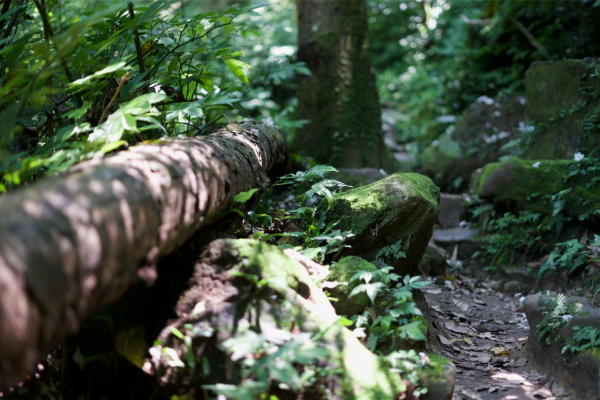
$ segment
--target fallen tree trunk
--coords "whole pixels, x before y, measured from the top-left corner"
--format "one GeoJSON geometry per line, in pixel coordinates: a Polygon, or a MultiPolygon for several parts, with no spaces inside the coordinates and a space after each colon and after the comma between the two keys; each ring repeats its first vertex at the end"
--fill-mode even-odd
{"type": "MultiPolygon", "coordinates": [[[[154,373],[166,390],[165,398],[177,395],[181,398],[192,398],[194,393],[204,389],[229,398],[265,398],[292,399],[324,399],[387,400],[396,399],[411,386],[372,353],[347,329],[340,324],[339,319],[326,296],[312,281],[305,265],[317,269],[324,268],[301,255],[287,250],[285,254],[275,246],[252,240],[219,239],[211,242],[200,256],[187,291],[180,296],[176,309],[178,317],[164,329],[149,352],[151,357],[144,367],[145,372],[154,373]]],[[[409,392],[403,399],[415,399],[409,392]]]]}
{"type": "Polygon", "coordinates": [[[254,188],[265,189],[271,184],[266,172],[285,162],[288,149],[285,139],[273,129],[249,121],[230,130],[223,130],[206,138],[184,139],[170,139],[158,144],[139,145],[109,158],[84,162],[58,176],[50,177],[0,198],[0,388],[13,385],[29,373],[55,342],[76,331],[81,320],[116,299],[136,280],[138,268],[144,265],[153,265],[160,256],[173,250],[200,228],[209,224],[230,207],[236,194],[254,188]]]}

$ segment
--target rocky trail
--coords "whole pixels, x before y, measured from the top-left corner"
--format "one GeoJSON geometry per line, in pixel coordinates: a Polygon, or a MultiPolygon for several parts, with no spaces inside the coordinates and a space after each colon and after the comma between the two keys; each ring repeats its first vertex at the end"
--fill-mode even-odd
{"type": "Polygon", "coordinates": [[[457,374],[454,395],[455,400],[501,399],[506,400],[531,399],[573,399],[565,389],[553,382],[551,377],[545,375],[537,370],[527,356],[524,347],[528,338],[529,328],[520,301],[522,296],[509,296],[487,288],[488,284],[480,280],[455,274],[455,280],[439,281],[424,291],[429,307],[429,312],[438,333],[441,344],[440,354],[451,359],[457,368],[457,374]]]}

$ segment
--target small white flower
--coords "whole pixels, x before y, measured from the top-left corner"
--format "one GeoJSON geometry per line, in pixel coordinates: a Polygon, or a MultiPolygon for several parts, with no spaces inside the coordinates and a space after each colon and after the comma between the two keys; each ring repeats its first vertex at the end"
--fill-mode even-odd
{"type": "Polygon", "coordinates": [[[521,302],[519,303],[523,303],[525,299],[525,296],[521,296],[523,297],[520,297],[519,301],[521,302]]]}
{"type": "Polygon", "coordinates": [[[567,321],[567,322],[571,320],[574,317],[571,315],[564,315],[562,316],[563,320],[567,321]]]}
{"type": "Polygon", "coordinates": [[[357,328],[353,330],[352,333],[355,337],[359,339],[364,338],[367,336],[365,332],[365,328],[357,328]]]}
{"type": "Polygon", "coordinates": [[[537,168],[542,164],[538,161],[533,164],[532,165],[533,168],[537,168]]]}
{"type": "Polygon", "coordinates": [[[579,152],[578,152],[574,154],[574,160],[578,162],[585,158],[584,154],[583,154],[579,152]]]}

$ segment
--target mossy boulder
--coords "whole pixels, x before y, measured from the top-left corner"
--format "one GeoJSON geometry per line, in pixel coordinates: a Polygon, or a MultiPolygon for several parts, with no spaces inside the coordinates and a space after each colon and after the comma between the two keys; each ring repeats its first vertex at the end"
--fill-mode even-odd
{"type": "MultiPolygon", "coordinates": [[[[181,296],[177,305],[177,319],[162,331],[158,339],[161,344],[150,350],[152,369],[163,384],[171,388],[173,394],[182,395],[208,384],[240,385],[245,380],[247,385],[246,390],[258,390],[257,394],[273,394],[280,398],[327,398],[324,388],[328,388],[340,398],[357,399],[395,399],[406,390],[406,384],[353,336],[352,332],[338,323],[338,317],[324,294],[312,281],[306,268],[274,246],[252,240],[219,239],[210,243],[199,259],[189,289],[181,296]],[[289,376],[292,370],[288,366],[284,375],[281,365],[275,358],[264,366],[269,382],[260,379],[256,373],[247,376],[242,374],[243,367],[257,350],[261,358],[269,355],[263,349],[288,349],[284,358],[293,363],[293,340],[305,346],[311,336],[320,355],[323,349],[328,351],[328,355],[318,357],[315,366],[330,371],[322,376],[316,376],[316,384],[303,387],[299,379],[290,379],[286,385],[278,386],[278,377],[289,376]],[[173,328],[179,329],[179,335],[174,334],[173,328]]],[[[293,370],[304,368],[301,363],[294,363],[293,370]]]]}
{"type": "Polygon", "coordinates": [[[547,336],[550,340],[540,343],[538,339],[538,329],[544,329],[539,325],[548,309],[549,300],[555,302],[557,298],[557,293],[544,294],[540,293],[527,296],[522,305],[529,324],[530,330],[525,351],[525,355],[543,368],[543,372],[552,376],[557,381],[566,383],[575,389],[577,398],[600,399],[600,382],[599,378],[600,366],[600,347],[589,348],[581,352],[563,352],[563,348],[573,336],[575,326],[582,328],[587,327],[600,328],[600,310],[586,298],[571,296],[564,298],[564,310],[560,316],[567,315],[566,320],[555,329],[549,331],[547,336]]]}
{"type": "Polygon", "coordinates": [[[434,368],[425,369],[424,374],[420,379],[420,383],[427,388],[427,393],[422,395],[419,399],[424,400],[452,400],[453,398],[456,375],[457,371],[455,365],[448,359],[442,356],[435,354],[428,355],[430,360],[429,365],[434,368]]]}
{"type": "Polygon", "coordinates": [[[438,217],[439,191],[430,179],[417,173],[398,173],[371,184],[336,195],[327,215],[328,221],[340,221],[336,228],[343,230],[349,230],[356,235],[350,243],[350,247],[343,250],[341,255],[356,255],[368,260],[375,260],[379,250],[387,246],[393,245],[402,239],[402,249],[407,257],[396,259],[386,259],[387,263],[394,267],[396,273],[402,276],[406,274],[415,275],[418,271],[418,267],[433,232],[433,227],[438,217]]]}
{"type": "Polygon", "coordinates": [[[591,96],[590,90],[596,90],[598,77],[594,76],[593,61],[571,59],[532,63],[525,75],[526,89],[528,101],[527,112],[528,118],[542,125],[542,131],[536,134],[530,147],[526,151],[523,157],[529,159],[543,158],[548,159],[573,159],[573,155],[579,150],[590,151],[600,145],[600,136],[597,131],[584,131],[583,120],[592,116],[598,117],[600,100],[591,96]]]}
{"type": "Polygon", "coordinates": [[[490,162],[498,161],[499,157],[510,154],[515,151],[514,147],[508,148],[502,147],[519,136],[519,129],[526,124],[526,101],[524,97],[516,96],[494,99],[483,96],[474,103],[467,107],[456,123],[455,128],[449,135],[445,133],[423,150],[419,156],[421,166],[419,171],[432,178],[435,184],[441,187],[443,191],[459,193],[467,187],[471,174],[477,169],[490,162]]]}
{"type": "Polygon", "coordinates": [[[332,264],[330,268],[330,274],[327,279],[330,281],[345,282],[349,285],[339,285],[330,291],[331,296],[339,300],[333,303],[333,305],[338,315],[344,315],[349,317],[355,314],[361,314],[370,303],[368,296],[363,292],[351,297],[350,294],[355,287],[364,282],[362,280],[350,283],[352,276],[361,270],[371,272],[377,271],[377,267],[363,259],[356,256],[348,256],[341,259],[336,263],[332,264]]]}
{"type": "Polygon", "coordinates": [[[579,175],[569,178],[569,174],[573,166],[577,166],[578,161],[564,160],[543,160],[539,161],[511,158],[503,162],[491,163],[473,173],[469,190],[483,199],[506,205],[510,209],[527,210],[551,215],[553,207],[550,197],[569,188],[570,192],[562,194],[566,209],[573,215],[579,215],[591,210],[600,208],[600,187],[587,188],[586,183],[590,181],[588,176],[579,175]]]}
{"type": "Polygon", "coordinates": [[[460,143],[461,149],[465,156],[476,158],[484,162],[495,162],[500,156],[510,153],[503,146],[519,136],[519,128],[527,123],[528,119],[526,113],[527,99],[522,96],[517,96],[490,98],[482,95],[475,103],[468,106],[458,120],[451,135],[452,139],[460,143]]]}

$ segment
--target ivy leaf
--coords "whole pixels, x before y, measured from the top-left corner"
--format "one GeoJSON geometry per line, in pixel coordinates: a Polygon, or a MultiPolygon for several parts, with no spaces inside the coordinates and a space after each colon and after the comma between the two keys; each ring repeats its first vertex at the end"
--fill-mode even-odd
{"type": "Polygon", "coordinates": [[[420,321],[415,321],[401,327],[401,331],[405,333],[411,339],[417,341],[422,341],[427,340],[425,336],[421,331],[419,327],[420,326],[422,322],[420,321]]]}
{"type": "Polygon", "coordinates": [[[351,277],[350,282],[355,282],[353,281],[362,279],[368,284],[374,275],[370,272],[362,270],[360,270],[351,277]]]}
{"type": "Polygon", "coordinates": [[[381,282],[376,282],[371,284],[372,283],[363,284],[359,285],[352,290],[349,297],[351,297],[362,292],[365,292],[373,304],[378,293],[386,285],[381,282]]]}

